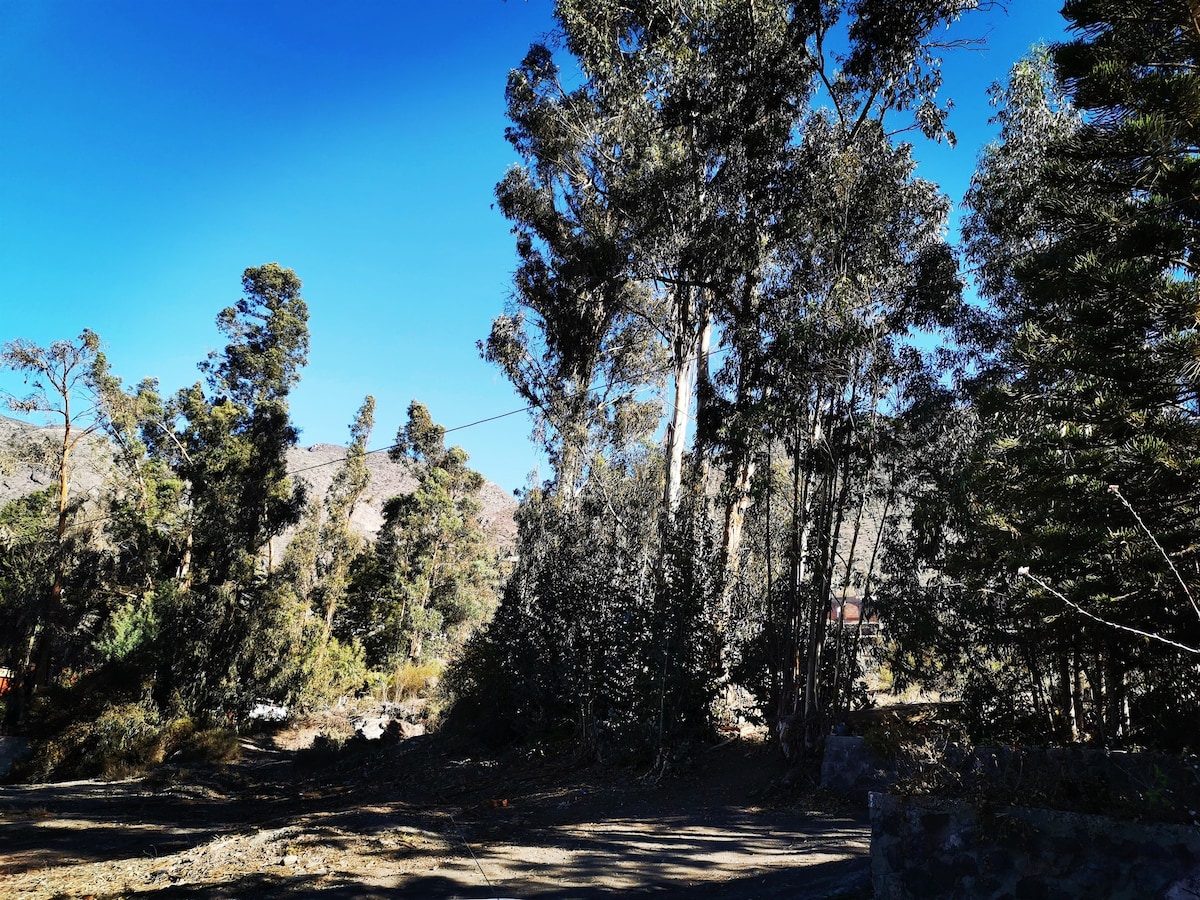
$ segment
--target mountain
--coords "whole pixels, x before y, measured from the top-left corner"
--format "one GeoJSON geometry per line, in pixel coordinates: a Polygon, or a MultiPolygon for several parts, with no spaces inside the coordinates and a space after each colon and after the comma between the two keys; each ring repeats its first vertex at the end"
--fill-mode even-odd
{"type": "MultiPolygon", "coordinates": [[[[385,501],[394,496],[411,493],[417,487],[417,480],[407,463],[392,462],[384,452],[369,452],[366,461],[371,480],[363,499],[355,509],[352,521],[363,534],[373,538],[383,524],[382,508],[385,501]]],[[[295,478],[308,483],[310,500],[323,498],[346,454],[346,448],[338,445],[319,443],[306,448],[292,448],[288,454],[289,470],[295,478]]],[[[492,544],[499,549],[508,550],[515,546],[516,534],[515,514],[518,502],[499,485],[487,481],[480,493],[482,525],[492,544]]]]}
{"type": "MultiPolygon", "coordinates": [[[[24,459],[44,458],[45,448],[61,440],[61,429],[36,426],[0,415],[0,506],[32,492],[52,488],[57,478],[51,467],[12,459],[17,450],[24,459]]],[[[363,535],[373,539],[383,524],[382,505],[391,497],[412,492],[418,484],[407,463],[394,463],[381,451],[366,456],[371,482],[351,521],[363,535]]],[[[292,448],[288,454],[289,472],[308,485],[310,500],[321,501],[346,454],[346,447],[328,444],[318,444],[305,448],[292,448]]],[[[480,494],[482,525],[492,545],[500,551],[508,551],[514,546],[516,537],[515,513],[518,503],[506,490],[491,482],[486,482],[480,494]]],[[[83,443],[73,456],[72,495],[86,495],[88,505],[98,502],[111,466],[111,457],[104,439],[94,438],[83,443]]]]}
{"type": "MultiPolygon", "coordinates": [[[[61,444],[63,430],[50,427],[39,427],[0,415],[0,506],[31,493],[52,488],[58,479],[54,467],[24,461],[48,458],[48,451],[56,444],[61,444]]],[[[72,457],[74,465],[71,482],[71,495],[88,497],[85,503],[92,503],[99,499],[111,458],[106,444],[101,438],[84,441],[76,450],[72,457]]]]}

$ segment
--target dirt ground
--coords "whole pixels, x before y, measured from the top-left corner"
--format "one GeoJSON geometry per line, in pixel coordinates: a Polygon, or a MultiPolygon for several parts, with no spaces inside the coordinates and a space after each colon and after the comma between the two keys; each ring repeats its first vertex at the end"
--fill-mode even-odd
{"type": "Polygon", "coordinates": [[[130,898],[152,893],[161,898],[584,898],[604,895],[715,898],[870,897],[867,810],[839,803],[806,785],[784,786],[786,768],[774,749],[744,739],[699,752],[652,785],[636,770],[576,762],[552,751],[517,751],[494,758],[465,755],[434,735],[391,745],[375,742],[323,759],[283,749],[287,742],[262,736],[245,742],[242,760],[225,768],[175,768],[136,781],[0,786],[0,896],[7,898],[130,898]]]}

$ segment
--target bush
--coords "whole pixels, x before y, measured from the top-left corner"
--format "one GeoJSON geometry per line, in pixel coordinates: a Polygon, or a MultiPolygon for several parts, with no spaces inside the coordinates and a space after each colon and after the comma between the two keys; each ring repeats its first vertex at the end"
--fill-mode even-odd
{"type": "Polygon", "coordinates": [[[192,732],[178,747],[179,756],[185,760],[221,765],[226,765],[240,760],[242,748],[240,737],[235,731],[225,728],[208,728],[192,732]]]}
{"type": "Polygon", "coordinates": [[[21,780],[42,781],[97,777],[113,779],[134,776],[177,755],[189,760],[223,764],[236,760],[241,748],[236,734],[228,729],[202,727],[188,717],[165,714],[134,677],[136,670],[122,664],[113,664],[80,676],[67,672],[35,697],[30,707],[29,734],[32,741],[32,756],[13,772],[21,780]]]}
{"type": "Polygon", "coordinates": [[[421,663],[405,663],[389,674],[379,675],[375,685],[375,690],[380,700],[385,702],[389,701],[397,703],[423,694],[438,683],[442,676],[445,666],[440,660],[421,663]]]}
{"type": "Polygon", "coordinates": [[[55,735],[35,741],[31,758],[20,771],[28,780],[45,781],[79,777],[119,778],[128,776],[163,761],[163,746],[161,740],[163,725],[156,706],[147,701],[116,703],[104,706],[97,715],[74,722],[55,735]]]}
{"type": "Polygon", "coordinates": [[[345,734],[323,732],[315,736],[310,746],[300,749],[294,757],[294,765],[301,769],[315,769],[330,765],[337,761],[342,754],[348,743],[348,738],[345,734]]]}
{"type": "Polygon", "coordinates": [[[670,527],[638,513],[646,507],[647,493],[630,489],[628,522],[637,525],[637,531],[611,528],[611,494],[580,496],[577,508],[564,508],[540,497],[529,500],[521,510],[521,558],[491,623],[471,640],[446,680],[457,701],[446,725],[499,744],[514,739],[554,740],[572,737],[597,756],[614,759],[652,758],[665,747],[707,735],[720,667],[720,636],[715,614],[719,597],[714,533],[701,511],[684,507],[670,527]]]}

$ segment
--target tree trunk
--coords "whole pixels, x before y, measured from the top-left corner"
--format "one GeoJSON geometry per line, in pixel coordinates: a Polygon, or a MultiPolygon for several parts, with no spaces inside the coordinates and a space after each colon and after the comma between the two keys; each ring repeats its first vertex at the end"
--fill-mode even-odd
{"type": "Polygon", "coordinates": [[[736,580],[740,566],[739,556],[746,514],[751,505],[750,488],[755,472],[755,465],[747,452],[735,467],[730,486],[731,496],[726,508],[725,523],[722,546],[722,568],[724,572],[724,583],[727,592],[736,580]]]}
{"type": "Polygon", "coordinates": [[[664,439],[664,448],[666,460],[666,483],[664,491],[664,504],[667,520],[672,521],[679,507],[689,411],[695,387],[698,348],[704,329],[695,326],[690,289],[681,289],[676,294],[676,316],[672,355],[673,397],[664,439]]]}

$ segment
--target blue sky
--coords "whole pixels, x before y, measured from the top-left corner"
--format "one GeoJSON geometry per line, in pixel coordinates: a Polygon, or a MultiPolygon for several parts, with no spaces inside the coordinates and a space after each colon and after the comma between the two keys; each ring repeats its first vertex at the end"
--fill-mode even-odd
{"type": "MultiPolygon", "coordinates": [[[[506,302],[514,257],[507,222],[491,207],[493,187],[516,157],[503,138],[505,75],[551,25],[551,0],[327,0],[0,0],[0,343],[20,336],[43,344],[91,328],[103,337],[115,372],[131,383],[152,375],[168,393],[198,379],[195,365],[220,344],[214,316],[239,296],[242,269],[274,260],[301,276],[311,315],[312,352],[292,406],[302,443],[344,443],[352,415],[368,392],[379,400],[373,447],[390,443],[411,399],[418,398],[449,428],[522,406],[500,374],[479,359],[475,346],[506,302]]],[[[988,46],[949,57],[944,68],[958,148],[917,144],[922,173],[960,200],[980,147],[990,136],[986,91],[1033,42],[1063,37],[1056,4],[1013,0],[1010,12],[998,10],[963,21],[960,33],[989,37],[988,46]]],[[[525,415],[455,432],[477,468],[507,489],[520,488],[538,461],[525,415]]],[[[0,375],[0,387],[19,392],[20,384],[0,375]]]]}

